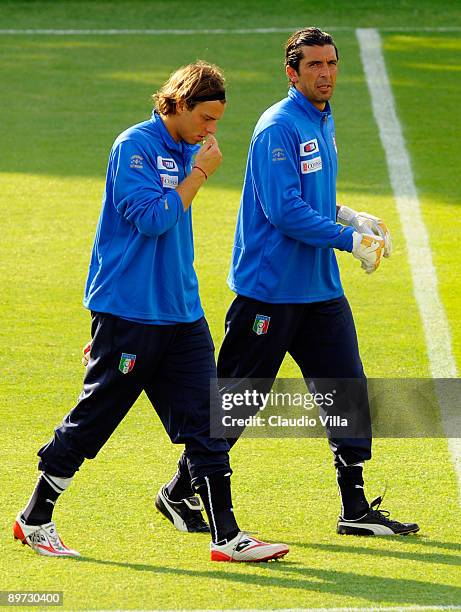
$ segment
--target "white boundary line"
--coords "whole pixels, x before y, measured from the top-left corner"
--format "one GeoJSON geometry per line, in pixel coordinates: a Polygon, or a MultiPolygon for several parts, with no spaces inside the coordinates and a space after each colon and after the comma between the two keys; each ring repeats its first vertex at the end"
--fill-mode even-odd
{"type": "MultiPolygon", "coordinates": [[[[137,35],[160,36],[164,35],[175,36],[188,36],[212,34],[233,35],[288,33],[294,32],[300,26],[292,26],[294,27],[274,28],[252,28],[228,29],[224,28],[196,29],[119,29],[115,28],[111,29],[56,29],[48,28],[44,29],[36,28],[14,29],[0,29],[0,35],[39,35],[62,36],[76,36],[99,35],[106,36],[129,35],[137,35]]],[[[378,28],[382,31],[393,32],[461,32],[461,26],[419,27],[404,26],[398,27],[386,27],[378,28]]],[[[322,28],[327,31],[354,31],[356,27],[350,26],[331,26],[322,28]]]]}
{"type": "MultiPolygon", "coordinates": [[[[395,108],[395,104],[382,52],[380,35],[376,29],[357,29],[356,33],[360,48],[360,52],[366,78],[371,97],[373,111],[386,157],[390,179],[405,239],[412,276],[414,294],[419,310],[424,330],[431,375],[435,379],[459,377],[452,349],[450,330],[444,307],[438,292],[437,274],[433,263],[428,233],[422,217],[420,204],[414,182],[410,159],[395,108]]],[[[461,438],[448,438],[448,443],[458,479],[460,499],[461,504],[461,438]]],[[[447,436],[450,434],[450,411],[452,404],[442,391],[438,396],[441,413],[447,436]]]]}

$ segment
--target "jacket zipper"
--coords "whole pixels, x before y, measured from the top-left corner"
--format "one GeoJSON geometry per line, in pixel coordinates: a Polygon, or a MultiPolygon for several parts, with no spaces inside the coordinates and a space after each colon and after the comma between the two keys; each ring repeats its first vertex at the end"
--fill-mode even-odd
{"type": "Polygon", "coordinates": [[[328,119],[328,115],[324,115],[322,118],[321,123],[321,132],[324,143],[326,147],[327,152],[329,161],[329,165],[331,169],[333,169],[333,165],[330,150],[327,140],[326,136],[325,138],[324,128],[326,128],[328,119]]]}

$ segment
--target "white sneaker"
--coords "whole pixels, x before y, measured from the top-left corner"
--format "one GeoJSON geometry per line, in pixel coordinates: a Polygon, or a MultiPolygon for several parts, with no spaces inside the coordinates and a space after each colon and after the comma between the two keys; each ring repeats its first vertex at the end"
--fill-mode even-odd
{"type": "Polygon", "coordinates": [[[236,537],[224,544],[217,544],[212,542],[210,546],[211,550],[211,561],[241,562],[262,562],[280,558],[286,555],[289,551],[289,547],[284,544],[274,544],[263,542],[254,538],[243,532],[239,532],[236,537]]]}
{"type": "Polygon", "coordinates": [[[73,557],[80,556],[80,553],[65,546],[58,534],[56,528],[55,523],[51,522],[37,526],[29,525],[25,522],[20,513],[13,526],[13,532],[14,538],[20,540],[23,545],[28,545],[36,552],[42,555],[60,557],[73,557]]]}

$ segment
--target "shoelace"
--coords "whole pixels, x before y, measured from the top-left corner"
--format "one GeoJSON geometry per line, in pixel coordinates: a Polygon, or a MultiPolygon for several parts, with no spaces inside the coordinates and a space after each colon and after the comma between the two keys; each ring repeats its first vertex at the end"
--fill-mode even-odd
{"type": "MultiPolygon", "coordinates": [[[[234,545],[233,550],[234,552],[236,548],[243,538],[248,537],[253,540],[255,539],[246,531],[242,531],[238,533],[240,533],[240,537],[234,545]]],[[[227,540],[224,540],[214,543],[219,546],[223,546],[228,544],[230,542],[227,540]]]]}
{"type": "Polygon", "coordinates": [[[397,522],[387,518],[390,516],[390,512],[386,510],[379,508],[382,502],[384,497],[384,492],[383,495],[379,496],[373,500],[370,504],[370,514],[375,515],[376,517],[384,519],[384,521],[390,524],[397,522]]]}
{"type": "Polygon", "coordinates": [[[64,551],[65,549],[61,542],[61,541],[58,535],[48,534],[49,538],[51,541],[55,549],[58,550],[64,551]]]}
{"type": "Polygon", "coordinates": [[[52,533],[48,530],[41,529],[31,535],[31,540],[37,543],[41,543],[44,539],[42,533],[46,534],[46,537],[51,543],[56,550],[64,551],[65,549],[62,544],[58,535],[57,536],[56,528],[54,528],[54,533],[52,533]]]}
{"type": "Polygon", "coordinates": [[[246,531],[242,531],[240,532],[241,536],[237,542],[234,547],[234,551],[235,549],[235,548],[243,539],[247,538],[251,539],[249,540],[257,541],[257,539],[251,535],[251,532],[246,531]]]}

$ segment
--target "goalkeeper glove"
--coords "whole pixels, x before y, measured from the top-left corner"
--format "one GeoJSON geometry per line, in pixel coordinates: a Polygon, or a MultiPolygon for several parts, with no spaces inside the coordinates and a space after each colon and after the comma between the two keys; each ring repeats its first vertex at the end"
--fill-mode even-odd
{"type": "Polygon", "coordinates": [[[354,231],[352,235],[353,239],[353,247],[352,254],[363,263],[361,267],[369,274],[375,271],[380,265],[382,253],[385,247],[385,243],[383,239],[373,235],[361,233],[354,231]]]}
{"type": "Polygon", "coordinates": [[[82,360],[82,365],[86,367],[88,365],[89,361],[91,346],[91,341],[90,341],[83,347],[82,352],[82,357],[81,362],[82,360]]]}
{"type": "Polygon", "coordinates": [[[346,206],[340,206],[337,215],[337,220],[344,225],[351,226],[358,232],[364,234],[373,234],[383,239],[385,244],[383,253],[384,257],[390,257],[392,250],[392,242],[390,232],[386,224],[379,218],[365,212],[358,212],[346,206]]]}

